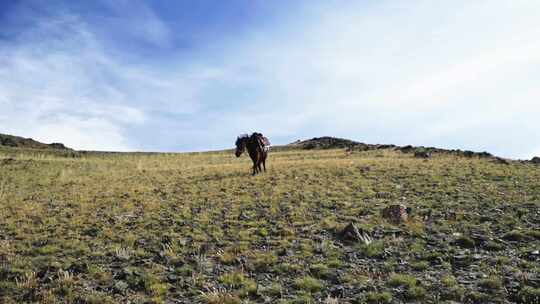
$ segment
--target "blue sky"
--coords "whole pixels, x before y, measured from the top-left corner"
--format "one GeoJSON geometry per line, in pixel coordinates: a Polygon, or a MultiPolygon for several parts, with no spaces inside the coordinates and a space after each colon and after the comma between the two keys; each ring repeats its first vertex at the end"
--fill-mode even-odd
{"type": "Polygon", "coordinates": [[[284,144],[298,139],[327,135],[349,138],[365,142],[421,145],[489,151],[505,157],[528,158],[540,154],[540,85],[540,4],[536,1],[322,1],[204,0],[182,1],[53,1],[0,1],[0,132],[30,137],[47,142],[59,141],[78,149],[132,151],[188,151],[230,148],[238,134],[257,130],[266,134],[274,144],[284,144]]]}

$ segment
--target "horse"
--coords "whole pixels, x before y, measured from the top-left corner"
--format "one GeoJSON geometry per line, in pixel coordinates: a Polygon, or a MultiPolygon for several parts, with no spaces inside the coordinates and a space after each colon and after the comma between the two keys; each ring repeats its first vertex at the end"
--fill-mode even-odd
{"type": "Polygon", "coordinates": [[[270,143],[267,138],[260,133],[255,132],[250,136],[245,134],[238,136],[235,144],[236,145],[236,149],[235,153],[236,157],[240,157],[243,152],[247,149],[248,153],[250,157],[253,162],[253,171],[252,175],[263,172],[261,168],[261,163],[265,173],[266,172],[266,168],[265,164],[268,153],[270,143]]]}

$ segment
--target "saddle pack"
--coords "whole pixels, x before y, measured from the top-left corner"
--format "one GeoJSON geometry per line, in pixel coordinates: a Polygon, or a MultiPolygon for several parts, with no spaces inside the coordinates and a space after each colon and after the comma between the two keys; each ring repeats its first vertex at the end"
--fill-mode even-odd
{"type": "Polygon", "coordinates": [[[271,145],[270,142],[267,137],[263,136],[263,134],[261,133],[254,132],[252,135],[257,141],[263,151],[268,152],[270,148],[271,145]]]}

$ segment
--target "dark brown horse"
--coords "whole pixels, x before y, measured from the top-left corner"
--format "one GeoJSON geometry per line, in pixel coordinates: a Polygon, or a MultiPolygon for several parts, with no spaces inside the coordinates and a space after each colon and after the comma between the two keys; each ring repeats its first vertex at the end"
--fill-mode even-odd
{"type": "Polygon", "coordinates": [[[253,162],[253,175],[262,172],[261,165],[266,173],[266,168],[265,163],[268,153],[269,146],[270,144],[267,138],[260,133],[255,132],[250,136],[246,134],[238,137],[236,141],[236,149],[235,154],[238,158],[247,149],[249,155],[253,162]]]}

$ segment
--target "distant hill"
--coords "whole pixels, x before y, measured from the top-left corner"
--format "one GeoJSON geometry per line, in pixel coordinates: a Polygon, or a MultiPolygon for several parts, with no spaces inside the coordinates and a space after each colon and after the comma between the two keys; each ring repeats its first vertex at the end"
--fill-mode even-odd
{"type": "Polygon", "coordinates": [[[361,143],[346,139],[325,136],[323,137],[316,137],[311,139],[305,140],[299,140],[289,144],[288,146],[291,146],[306,149],[324,149],[341,148],[345,148],[357,145],[361,143]]]}
{"type": "MultiPolygon", "coordinates": [[[[468,157],[491,158],[500,162],[505,162],[504,159],[494,156],[487,152],[476,152],[467,150],[451,149],[444,149],[432,147],[416,146],[406,145],[408,146],[398,146],[391,144],[367,144],[347,139],[325,136],[323,137],[317,137],[306,140],[298,140],[287,145],[288,148],[296,148],[309,150],[312,149],[347,149],[350,151],[366,151],[386,149],[390,149],[399,151],[403,153],[409,153],[421,156],[422,155],[428,156],[432,153],[447,154],[451,154],[459,156],[468,157]]],[[[540,158],[536,158],[536,162],[540,163],[540,158]]],[[[535,162],[534,158],[531,162],[535,162]]]]}
{"type": "Polygon", "coordinates": [[[72,150],[61,143],[55,143],[47,144],[39,142],[30,138],[25,138],[17,136],[10,135],[4,134],[0,134],[0,146],[14,147],[19,148],[42,149],[68,150],[72,150]]]}
{"type": "Polygon", "coordinates": [[[307,149],[331,149],[348,148],[352,150],[363,150],[361,151],[384,149],[396,148],[396,145],[376,144],[367,144],[347,139],[333,137],[327,136],[322,137],[316,137],[311,139],[305,140],[299,140],[289,144],[287,146],[296,148],[307,149]]]}

